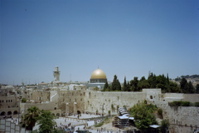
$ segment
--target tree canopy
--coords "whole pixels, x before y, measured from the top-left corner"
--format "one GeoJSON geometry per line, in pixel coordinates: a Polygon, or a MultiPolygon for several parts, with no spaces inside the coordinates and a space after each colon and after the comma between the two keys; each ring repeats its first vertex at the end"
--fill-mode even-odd
{"type": "Polygon", "coordinates": [[[117,90],[121,91],[121,85],[119,81],[120,80],[118,80],[116,75],[114,75],[114,77],[111,88],[110,90],[113,91],[119,91],[117,90]]]}
{"type": "Polygon", "coordinates": [[[23,116],[22,121],[22,125],[25,126],[26,129],[28,130],[32,130],[35,125],[35,123],[36,123],[38,118],[40,114],[40,112],[39,108],[38,108],[34,106],[32,107],[31,107],[27,109],[27,113],[23,116]]]}
{"type": "Polygon", "coordinates": [[[144,88],[161,88],[162,92],[164,93],[168,92],[183,93],[199,93],[199,85],[195,88],[192,83],[192,82],[189,81],[189,82],[184,78],[182,78],[180,84],[178,84],[174,81],[170,80],[168,74],[165,76],[164,74],[156,76],[154,73],[149,73],[148,78],[145,78],[144,76],[139,79],[137,78],[139,77],[134,77],[133,79],[128,82],[127,80],[126,82],[126,77],[124,77],[124,81],[122,86],[116,76],[115,74],[113,80],[112,85],[108,85],[108,83],[105,83],[105,85],[103,91],[140,91],[144,88]]]}
{"type": "Polygon", "coordinates": [[[150,125],[157,124],[157,123],[154,113],[158,108],[154,105],[150,104],[147,104],[143,102],[144,103],[139,103],[135,105],[131,108],[130,109],[129,111],[131,116],[133,116],[135,120],[135,124],[137,128],[141,130],[149,128],[150,125]]]}
{"type": "Polygon", "coordinates": [[[54,116],[50,111],[42,110],[40,116],[38,118],[38,124],[40,125],[39,128],[39,132],[42,133],[53,133],[55,132],[55,128],[53,127],[57,124],[53,121],[54,117],[54,116]]]}
{"type": "Polygon", "coordinates": [[[39,131],[34,131],[34,133],[56,133],[61,132],[59,133],[63,132],[56,129],[55,128],[56,123],[55,122],[53,119],[54,119],[54,115],[49,111],[44,110],[40,110],[40,109],[34,106],[29,108],[28,108],[27,112],[25,114],[22,118],[22,126],[26,127],[27,130],[31,130],[32,131],[34,126],[37,121],[40,126],[39,127],[39,131]]]}
{"type": "Polygon", "coordinates": [[[196,93],[199,93],[199,84],[197,84],[196,87],[196,93]]]}
{"type": "Polygon", "coordinates": [[[180,87],[183,93],[194,93],[195,91],[195,89],[190,81],[188,83],[187,80],[184,78],[183,77],[180,83],[180,87]]]}

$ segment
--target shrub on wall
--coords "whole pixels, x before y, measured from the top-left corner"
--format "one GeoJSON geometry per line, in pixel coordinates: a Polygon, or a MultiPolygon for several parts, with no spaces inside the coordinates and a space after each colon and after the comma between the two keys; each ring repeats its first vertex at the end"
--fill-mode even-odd
{"type": "Polygon", "coordinates": [[[170,105],[168,106],[190,106],[192,104],[188,101],[175,101],[167,103],[170,105]]]}
{"type": "Polygon", "coordinates": [[[199,107],[199,102],[195,102],[195,106],[198,107],[199,107]]]}
{"type": "Polygon", "coordinates": [[[182,101],[181,104],[181,106],[190,106],[190,102],[188,101],[182,101]]]}
{"type": "Polygon", "coordinates": [[[111,104],[111,109],[114,110],[115,110],[114,106],[115,105],[111,104]]]}
{"type": "Polygon", "coordinates": [[[169,128],[169,124],[170,126],[169,121],[168,119],[164,119],[166,120],[162,120],[161,123],[161,128],[160,126],[161,133],[166,133],[168,128],[169,128]]]}
{"type": "Polygon", "coordinates": [[[21,102],[24,103],[26,103],[27,99],[26,101],[26,98],[22,98],[21,102]]]}
{"type": "Polygon", "coordinates": [[[169,106],[180,106],[181,102],[182,101],[172,101],[174,102],[169,102],[169,106]]]}
{"type": "Polygon", "coordinates": [[[160,108],[158,108],[157,112],[161,119],[162,117],[163,119],[163,110],[160,108]]]}

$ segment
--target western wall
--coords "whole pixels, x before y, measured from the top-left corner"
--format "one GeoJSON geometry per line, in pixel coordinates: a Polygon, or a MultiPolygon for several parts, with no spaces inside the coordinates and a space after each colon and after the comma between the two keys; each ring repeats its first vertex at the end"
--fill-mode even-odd
{"type": "Polygon", "coordinates": [[[170,107],[167,102],[176,101],[182,101],[199,102],[199,94],[193,94],[171,93],[162,93],[160,89],[144,89],[140,92],[107,92],[87,90],[62,90],[56,89],[58,90],[39,92],[41,91],[33,91],[31,94],[32,98],[38,101],[39,98],[40,103],[27,103],[23,106],[25,106],[25,110],[29,107],[34,105],[40,107],[38,108],[50,110],[57,116],[63,115],[67,115],[75,113],[79,110],[82,114],[87,112],[92,113],[96,113],[106,115],[110,114],[111,115],[117,114],[117,108],[120,107],[124,107],[124,106],[128,109],[136,104],[145,100],[149,103],[157,105],[157,107],[162,108],[163,112],[163,119],[169,119],[170,125],[169,131],[172,133],[182,133],[193,132],[194,130],[199,128],[199,107],[195,107],[191,106],[187,107],[170,107]]]}

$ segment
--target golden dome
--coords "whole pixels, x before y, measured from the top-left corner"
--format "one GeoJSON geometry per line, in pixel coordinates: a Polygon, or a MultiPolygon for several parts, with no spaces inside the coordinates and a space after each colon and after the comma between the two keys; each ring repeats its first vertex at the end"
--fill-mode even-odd
{"type": "Polygon", "coordinates": [[[106,79],[106,74],[100,69],[96,69],[96,70],[92,72],[91,79],[106,79]]]}

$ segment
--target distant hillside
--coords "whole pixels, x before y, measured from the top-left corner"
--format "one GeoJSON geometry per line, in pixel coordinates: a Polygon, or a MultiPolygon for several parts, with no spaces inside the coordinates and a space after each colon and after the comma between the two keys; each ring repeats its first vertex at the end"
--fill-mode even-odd
{"type": "Polygon", "coordinates": [[[196,75],[192,75],[188,76],[190,75],[182,76],[180,77],[185,78],[199,78],[199,75],[195,74],[196,75]]]}
{"type": "Polygon", "coordinates": [[[189,75],[178,77],[175,79],[173,79],[177,82],[176,83],[180,84],[181,81],[183,77],[184,78],[188,81],[186,82],[191,82],[195,88],[199,83],[199,75],[195,74],[196,75],[189,75]]]}
{"type": "Polygon", "coordinates": [[[199,79],[199,75],[195,74],[196,75],[187,75],[185,76],[183,75],[180,77],[175,78],[175,81],[179,81],[183,78],[188,79],[199,79]]]}

